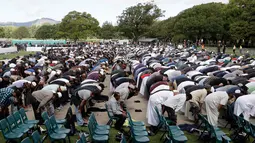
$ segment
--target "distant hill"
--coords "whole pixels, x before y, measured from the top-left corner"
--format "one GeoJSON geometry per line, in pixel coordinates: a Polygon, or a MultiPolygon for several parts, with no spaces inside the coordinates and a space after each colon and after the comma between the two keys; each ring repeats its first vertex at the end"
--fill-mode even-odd
{"type": "Polygon", "coordinates": [[[23,22],[0,22],[0,26],[14,26],[18,27],[22,26],[29,27],[33,25],[39,26],[40,25],[47,24],[51,24],[51,25],[60,23],[61,22],[48,18],[40,18],[42,19],[33,20],[35,21],[23,22]]]}

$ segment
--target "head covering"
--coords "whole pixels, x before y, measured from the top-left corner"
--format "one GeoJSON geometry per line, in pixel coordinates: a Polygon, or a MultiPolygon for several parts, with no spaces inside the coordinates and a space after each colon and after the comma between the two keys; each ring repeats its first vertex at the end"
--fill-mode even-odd
{"type": "Polygon", "coordinates": [[[31,84],[35,87],[37,85],[36,82],[32,82],[31,84]]]}
{"type": "Polygon", "coordinates": [[[62,93],[61,92],[57,92],[58,98],[61,98],[62,97],[62,93]]]}
{"type": "Polygon", "coordinates": [[[11,68],[17,67],[16,66],[16,64],[12,63],[8,66],[11,68]]]}

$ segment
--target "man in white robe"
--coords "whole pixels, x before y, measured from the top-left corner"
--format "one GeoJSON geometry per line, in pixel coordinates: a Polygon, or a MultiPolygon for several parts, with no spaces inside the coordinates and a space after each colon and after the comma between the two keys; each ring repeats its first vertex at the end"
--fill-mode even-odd
{"type": "Polygon", "coordinates": [[[158,126],[159,122],[159,119],[155,109],[156,106],[158,109],[160,113],[161,111],[161,107],[163,102],[165,102],[169,98],[173,96],[173,92],[169,90],[163,90],[161,91],[155,92],[154,94],[150,95],[150,96],[147,107],[147,113],[146,115],[148,119],[148,123],[152,126],[151,130],[152,132],[156,130],[154,129],[158,126]]]}
{"type": "Polygon", "coordinates": [[[219,111],[222,107],[223,106],[227,104],[229,97],[231,97],[231,95],[228,95],[227,92],[221,91],[216,91],[218,92],[214,92],[208,95],[207,96],[205,99],[206,112],[208,121],[212,126],[217,126],[218,123],[219,111]]]}
{"type": "Polygon", "coordinates": [[[255,94],[251,94],[247,95],[241,96],[238,98],[237,99],[235,103],[234,110],[234,114],[238,116],[241,114],[243,114],[245,120],[249,121],[250,116],[254,116],[255,114],[255,94]]]}

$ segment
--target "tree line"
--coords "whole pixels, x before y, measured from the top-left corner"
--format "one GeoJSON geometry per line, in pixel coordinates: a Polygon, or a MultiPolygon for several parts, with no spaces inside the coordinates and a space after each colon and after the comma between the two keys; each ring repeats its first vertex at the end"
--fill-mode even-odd
{"type": "Polygon", "coordinates": [[[222,41],[234,44],[244,44],[248,46],[254,46],[255,36],[255,0],[229,0],[229,4],[217,3],[210,3],[198,5],[180,12],[177,16],[168,18],[164,20],[158,20],[164,16],[164,11],[152,2],[142,3],[126,8],[117,18],[117,25],[113,25],[112,23],[105,21],[100,28],[98,20],[88,13],[74,11],[70,12],[62,19],[61,23],[54,25],[45,25],[38,27],[39,26],[13,28],[7,27],[0,28],[0,37],[15,38],[21,39],[30,37],[40,39],[69,39],[75,41],[90,38],[113,39],[120,39],[127,38],[136,41],[143,37],[157,38],[162,41],[170,41],[176,43],[180,43],[186,40],[193,42],[203,39],[204,42],[208,42],[222,41]]]}

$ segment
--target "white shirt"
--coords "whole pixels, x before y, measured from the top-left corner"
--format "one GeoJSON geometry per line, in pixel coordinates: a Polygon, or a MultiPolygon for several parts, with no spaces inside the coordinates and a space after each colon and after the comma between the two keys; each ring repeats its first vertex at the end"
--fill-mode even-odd
{"type": "Polygon", "coordinates": [[[57,84],[52,84],[48,85],[42,88],[42,90],[48,90],[52,91],[57,92],[57,91],[60,86],[57,84]]]}
{"type": "Polygon", "coordinates": [[[123,88],[128,88],[129,84],[129,82],[125,82],[116,87],[115,91],[117,91],[123,88]]]}
{"type": "Polygon", "coordinates": [[[8,86],[11,87],[13,87],[22,88],[25,82],[26,83],[32,83],[30,81],[26,80],[20,80],[13,82],[12,85],[8,86]]]}
{"type": "Polygon", "coordinates": [[[78,95],[81,99],[86,100],[91,96],[91,91],[89,90],[83,89],[85,90],[80,90],[78,91],[78,95]]]}
{"type": "Polygon", "coordinates": [[[186,100],[186,94],[178,94],[174,96],[173,97],[173,92],[171,97],[170,97],[164,102],[162,104],[168,107],[170,107],[176,111],[174,112],[178,112],[183,106],[186,100]]]}

